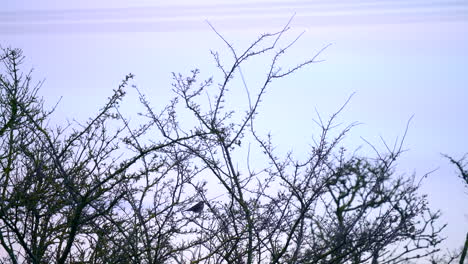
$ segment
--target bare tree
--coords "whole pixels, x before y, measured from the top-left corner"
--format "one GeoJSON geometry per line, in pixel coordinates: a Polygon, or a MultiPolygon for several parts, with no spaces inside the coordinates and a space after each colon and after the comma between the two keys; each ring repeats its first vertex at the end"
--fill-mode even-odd
{"type": "Polygon", "coordinates": [[[128,75],[97,115],[83,124],[73,123],[64,128],[50,128],[47,123],[52,111],[46,112],[37,94],[39,86],[30,87],[30,75],[22,76],[17,69],[23,58],[19,50],[5,49],[2,59],[7,74],[1,76],[0,106],[4,113],[0,125],[2,173],[0,177],[2,190],[0,209],[0,242],[6,254],[3,261],[9,263],[332,263],[401,263],[413,259],[422,259],[438,251],[437,246],[442,240],[439,234],[443,227],[436,223],[440,213],[429,211],[426,196],[417,193],[421,183],[413,177],[398,176],[396,162],[402,152],[403,139],[393,147],[369,157],[348,153],[342,145],[342,139],[356,123],[340,128],[335,122],[346,103],[325,122],[318,116],[317,124],[321,131],[306,157],[298,160],[292,153],[281,155],[276,151],[273,136],[259,133],[256,124],[260,108],[272,83],[320,61],[319,56],[327,46],[311,57],[289,67],[280,67],[282,57],[292,48],[301,35],[284,44],[284,38],[289,29],[289,22],[281,31],[262,35],[243,51],[239,51],[212,27],[232,56],[231,63],[226,63],[218,52],[211,53],[222,78],[199,81],[199,69],[193,70],[189,76],[174,74],[173,89],[175,96],[166,107],[157,110],[139,89],[135,89],[145,110],[141,115],[147,120],[135,125],[118,108],[125,96],[127,83],[134,75],[128,75]],[[262,82],[248,85],[241,71],[241,65],[266,56],[271,58],[262,82]],[[229,104],[231,95],[245,92],[247,104],[245,109],[229,104]],[[199,210],[186,210],[199,202],[205,206],[199,210]],[[234,81],[238,75],[243,81],[241,86],[234,81]]]}
{"type": "MultiPolygon", "coordinates": [[[[20,69],[23,58],[21,51],[16,49],[4,49],[1,59],[6,73],[0,76],[1,91],[0,104],[2,111],[0,161],[1,167],[0,242],[7,256],[4,260],[13,263],[70,263],[91,260],[95,263],[107,263],[117,259],[121,262],[127,262],[121,255],[138,260],[139,252],[129,256],[126,247],[132,246],[129,240],[134,237],[123,237],[127,240],[113,240],[113,251],[118,250],[115,255],[108,256],[108,236],[117,230],[121,234],[126,234],[129,228],[126,224],[131,223],[131,218],[124,214],[116,215],[116,208],[128,206],[138,206],[130,198],[138,187],[132,185],[152,171],[164,166],[175,167],[179,164],[168,155],[159,159],[156,153],[184,138],[151,143],[126,151],[126,147],[136,147],[131,139],[138,137],[133,134],[125,134],[128,127],[125,119],[119,113],[119,105],[125,94],[124,88],[133,76],[129,74],[96,115],[83,124],[77,122],[64,128],[50,128],[47,123],[51,113],[44,110],[43,103],[37,94],[41,84],[31,87],[31,73],[24,75],[20,69]]],[[[159,228],[160,237],[165,229],[159,228]]],[[[158,186],[169,190],[170,186],[158,186]]],[[[132,208],[137,212],[143,212],[137,208],[132,208]]]]}
{"type": "MultiPolygon", "coordinates": [[[[446,155],[442,155],[446,158],[454,165],[455,165],[458,171],[458,176],[461,178],[465,185],[465,187],[468,187],[468,164],[466,160],[468,154],[465,154],[462,158],[458,159],[454,159],[453,157],[446,155]]],[[[460,254],[460,259],[458,263],[463,264],[467,254],[468,250],[468,232],[465,239],[465,242],[462,250],[460,254]]]]}
{"type": "MultiPolygon", "coordinates": [[[[225,196],[220,200],[213,201],[206,196],[205,189],[198,192],[208,206],[208,212],[197,217],[194,222],[198,227],[192,246],[187,248],[191,262],[222,263],[396,263],[428,257],[438,251],[437,246],[442,240],[439,235],[444,226],[437,227],[438,212],[431,212],[427,205],[426,196],[417,194],[420,182],[411,177],[395,176],[395,162],[402,152],[403,139],[394,149],[387,148],[384,154],[377,152],[375,157],[346,156],[340,145],[341,140],[354,125],[345,128],[333,139],[328,135],[335,126],[335,120],[342,108],[326,122],[318,121],[322,133],[304,161],[295,160],[291,152],[281,159],[277,156],[271,136],[263,137],[255,131],[255,121],[259,107],[271,83],[277,79],[286,77],[298,70],[319,61],[320,51],[313,57],[285,70],[278,65],[281,58],[293,45],[299,37],[281,47],[280,40],[288,30],[288,26],[276,33],[262,35],[245,50],[239,53],[223,36],[213,29],[231,52],[233,63],[225,65],[217,52],[212,52],[215,62],[223,77],[213,92],[213,78],[197,83],[199,71],[195,69],[190,76],[174,75],[174,90],[178,96],[172,102],[181,102],[199,124],[186,132],[180,122],[175,122],[174,134],[204,134],[199,138],[179,143],[176,153],[187,153],[192,162],[190,171],[197,171],[190,180],[199,180],[198,184],[217,182],[216,190],[224,190],[225,196]],[[244,83],[248,104],[248,109],[229,108],[228,97],[232,89],[240,89],[231,82],[237,73],[243,79],[240,66],[250,59],[271,54],[271,63],[266,70],[267,74],[257,89],[251,89],[244,83]],[[265,166],[248,162],[242,154],[247,149],[247,156],[254,152],[252,144],[258,145],[255,155],[262,154],[265,166]],[[200,103],[204,95],[208,95],[208,105],[200,103]]],[[[146,100],[141,100],[147,108],[152,125],[161,123],[146,100]]]]}

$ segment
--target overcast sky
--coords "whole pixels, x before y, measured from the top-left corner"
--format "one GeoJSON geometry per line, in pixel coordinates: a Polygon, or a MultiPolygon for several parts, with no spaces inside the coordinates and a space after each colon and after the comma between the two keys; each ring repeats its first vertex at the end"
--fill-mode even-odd
{"type": "MultiPolygon", "coordinates": [[[[315,108],[325,117],[338,109],[351,93],[357,92],[339,120],[345,123],[356,121],[363,123],[348,136],[350,146],[364,145],[361,136],[378,145],[380,136],[391,142],[403,134],[407,120],[414,115],[405,145],[409,151],[400,159],[400,173],[421,175],[438,168],[425,182],[423,191],[429,194],[431,205],[434,209],[441,209],[447,223],[448,248],[460,247],[468,230],[467,190],[455,176],[455,170],[439,153],[447,153],[459,158],[468,151],[467,101],[468,97],[468,1],[429,0],[419,1],[211,1],[131,1],[33,1],[22,0],[3,3],[0,12],[0,45],[22,48],[27,57],[26,66],[33,67],[36,80],[46,79],[41,93],[50,105],[63,96],[56,115],[58,119],[73,118],[84,120],[96,111],[128,72],[136,74],[136,83],[154,103],[164,104],[170,96],[171,72],[187,72],[195,67],[201,69],[202,76],[209,77],[214,67],[209,49],[227,52],[222,42],[207,25],[206,19],[230,41],[240,49],[245,47],[261,33],[278,30],[296,13],[287,39],[291,40],[305,30],[304,35],[283,61],[284,65],[291,66],[314,54],[327,44],[333,44],[319,56],[325,61],[308,68],[274,85],[264,102],[259,122],[261,131],[271,131],[282,150],[294,150],[299,157],[307,153],[315,129],[313,121],[315,108]]],[[[243,69],[248,84],[253,87],[259,79],[258,69],[266,66],[261,61],[243,69]]]]}

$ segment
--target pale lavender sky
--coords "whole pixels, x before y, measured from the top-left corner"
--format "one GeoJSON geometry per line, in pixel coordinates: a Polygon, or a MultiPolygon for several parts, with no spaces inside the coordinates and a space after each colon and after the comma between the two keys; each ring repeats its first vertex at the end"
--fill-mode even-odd
{"type": "MultiPolygon", "coordinates": [[[[459,179],[454,176],[455,168],[440,156],[441,152],[460,157],[468,150],[468,105],[468,1],[318,1],[199,1],[195,4],[191,1],[117,1],[22,1],[5,2],[0,11],[0,45],[23,48],[27,66],[36,68],[33,76],[37,79],[47,78],[41,93],[50,104],[64,96],[56,114],[57,118],[74,118],[83,120],[95,112],[125,75],[130,72],[136,74],[136,83],[154,103],[164,104],[170,96],[171,72],[186,72],[195,67],[200,68],[204,77],[210,76],[213,66],[209,50],[227,51],[222,43],[206,24],[206,18],[229,40],[241,48],[245,47],[261,33],[280,29],[295,12],[290,38],[305,30],[305,34],[284,61],[284,65],[293,65],[305,57],[314,55],[320,48],[329,43],[333,44],[320,57],[326,60],[274,85],[260,110],[259,127],[264,132],[271,131],[282,151],[293,149],[299,157],[307,152],[315,128],[313,122],[315,107],[325,118],[340,106],[352,92],[357,92],[340,120],[344,122],[360,121],[364,124],[355,129],[347,139],[351,146],[363,145],[360,135],[377,144],[380,136],[390,141],[402,135],[406,122],[411,115],[415,115],[408,134],[406,147],[410,150],[400,160],[400,172],[421,174],[439,168],[425,182],[423,191],[429,194],[431,206],[444,211],[443,221],[449,223],[446,233],[448,237],[447,247],[460,247],[468,229],[468,196],[459,179]]],[[[259,63],[242,69],[249,84],[254,85],[259,75],[256,69],[266,66],[259,63]]]]}

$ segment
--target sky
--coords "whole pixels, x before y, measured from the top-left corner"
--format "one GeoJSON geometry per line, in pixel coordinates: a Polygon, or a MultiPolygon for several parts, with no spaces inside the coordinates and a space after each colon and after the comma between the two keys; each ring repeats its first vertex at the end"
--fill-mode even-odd
{"type": "MultiPolygon", "coordinates": [[[[240,50],[256,39],[261,33],[277,31],[294,15],[286,40],[292,40],[300,33],[305,32],[281,63],[292,66],[315,54],[326,45],[331,44],[319,57],[322,61],[274,84],[261,108],[258,126],[261,132],[272,132],[282,151],[292,150],[299,156],[306,155],[316,128],[313,121],[316,109],[325,118],[336,111],[353,92],[354,96],[339,119],[344,123],[361,122],[346,139],[351,147],[365,145],[364,138],[383,150],[380,137],[390,142],[403,135],[407,121],[414,115],[405,142],[406,151],[399,162],[399,173],[421,175],[435,169],[424,182],[422,192],[429,194],[430,206],[443,212],[442,221],[449,224],[445,233],[448,238],[445,246],[452,249],[461,246],[468,229],[468,191],[455,175],[455,169],[440,154],[445,153],[458,158],[468,151],[468,105],[468,1],[433,0],[415,1],[337,1],[269,1],[159,1],[40,1],[21,0],[4,3],[0,12],[0,46],[21,48],[26,56],[25,69],[34,68],[33,77],[37,80],[46,79],[40,93],[51,106],[62,97],[55,118],[84,120],[94,114],[129,71],[136,75],[135,82],[154,104],[165,104],[171,96],[172,72],[188,73],[192,68],[200,68],[202,76],[209,77],[215,67],[209,50],[216,50],[227,56],[227,49],[205,21],[210,23],[240,50]]],[[[242,69],[247,83],[254,87],[262,75],[258,70],[269,61],[259,61],[247,65],[242,69]]]]}

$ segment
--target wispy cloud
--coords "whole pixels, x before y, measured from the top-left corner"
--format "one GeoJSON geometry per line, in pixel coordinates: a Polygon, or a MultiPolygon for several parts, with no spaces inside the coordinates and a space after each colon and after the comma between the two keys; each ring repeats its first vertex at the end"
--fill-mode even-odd
{"type": "Polygon", "coordinates": [[[338,26],[411,23],[418,22],[425,22],[468,21],[468,1],[460,1],[440,0],[410,1],[396,0],[394,1],[316,1],[266,2],[232,4],[219,4],[129,7],[119,8],[66,9],[60,10],[36,10],[0,12],[0,33],[7,34],[42,33],[112,32],[145,32],[210,30],[203,21],[207,19],[226,28],[238,29],[282,25],[293,13],[297,13],[295,24],[301,26],[338,26]]]}

